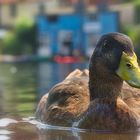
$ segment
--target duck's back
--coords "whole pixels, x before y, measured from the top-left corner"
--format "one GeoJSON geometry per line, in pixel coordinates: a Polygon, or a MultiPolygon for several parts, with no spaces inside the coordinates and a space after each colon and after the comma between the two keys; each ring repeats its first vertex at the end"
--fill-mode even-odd
{"type": "Polygon", "coordinates": [[[122,98],[127,105],[135,112],[140,115],[140,90],[136,88],[134,88],[130,86],[126,83],[124,82],[122,90],[122,98]]]}
{"type": "Polygon", "coordinates": [[[69,75],[67,76],[65,80],[58,84],[53,87],[49,92],[49,93],[44,96],[41,100],[38,106],[36,114],[37,118],[38,119],[48,124],[63,126],[72,126],[72,124],[83,112],[87,110],[90,100],[89,102],[88,78],[88,74],[87,71],[81,72],[83,71],[76,70],[69,75]]]}

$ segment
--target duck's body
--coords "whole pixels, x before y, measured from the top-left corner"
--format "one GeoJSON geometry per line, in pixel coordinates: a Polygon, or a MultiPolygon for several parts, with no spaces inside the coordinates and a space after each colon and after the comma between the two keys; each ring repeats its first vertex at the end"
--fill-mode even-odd
{"type": "Polygon", "coordinates": [[[60,126],[70,126],[68,127],[74,126],[86,129],[106,129],[113,130],[116,128],[120,130],[122,129],[124,130],[137,128],[139,124],[140,112],[140,96],[139,89],[134,88],[129,86],[128,84],[124,82],[122,87],[121,96],[117,98],[116,103],[111,101],[111,99],[97,99],[90,102],[90,96],[88,88],[88,81],[89,79],[88,70],[85,71],[75,70],[63,81],[51,89],[50,92],[43,96],[38,107],[36,114],[38,119],[39,119],[43,122],[47,122],[48,124],[60,126]],[[96,121],[97,125],[94,125],[96,121]],[[82,120],[86,119],[86,121],[82,120]]]}
{"type": "Polygon", "coordinates": [[[123,100],[124,99],[118,97],[115,101],[111,101],[110,99],[100,99],[98,98],[92,101],[91,102],[88,109],[79,120],[75,123],[74,124],[75,127],[79,127],[85,129],[104,130],[112,130],[116,131],[127,130],[134,130],[138,128],[139,126],[140,113],[139,115],[138,113],[139,111],[134,107],[135,108],[130,107],[127,103],[127,101],[123,100]]]}
{"type": "Polygon", "coordinates": [[[49,92],[49,94],[45,95],[41,100],[36,113],[38,119],[39,118],[41,121],[45,122],[49,123],[47,124],[66,126],[72,126],[73,122],[84,112],[86,111],[90,102],[89,96],[88,83],[88,74],[86,71],[82,72],[80,70],[76,70],[70,74],[66,79],[52,88],[49,92]]]}
{"type": "Polygon", "coordinates": [[[97,46],[91,58],[89,69],[89,75],[87,70],[83,72],[78,70],[73,72],[62,82],[55,86],[50,90],[49,94],[44,96],[40,102],[38,106],[36,115],[38,119],[45,123],[53,125],[66,126],[73,126],[85,129],[116,130],[114,131],[123,130],[130,130],[135,129],[139,127],[140,111],[140,95],[137,90],[132,88],[125,83],[123,85],[123,80],[127,81],[130,85],[135,87],[140,88],[140,72],[133,50],[133,46],[131,40],[127,36],[117,33],[111,33],[113,34],[108,34],[102,37],[97,44],[97,46]]]}

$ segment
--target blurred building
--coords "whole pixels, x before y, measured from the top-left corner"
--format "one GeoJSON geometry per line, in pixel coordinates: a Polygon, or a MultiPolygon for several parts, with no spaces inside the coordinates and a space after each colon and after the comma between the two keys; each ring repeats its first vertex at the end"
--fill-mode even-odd
{"type": "Polygon", "coordinates": [[[32,17],[35,16],[36,12],[37,13],[36,9],[37,11],[36,5],[35,3],[31,3],[26,1],[20,0],[0,0],[0,26],[3,27],[12,27],[15,22],[15,21],[18,17],[22,17],[23,15],[27,15],[32,17]]]}
{"type": "Polygon", "coordinates": [[[98,6],[98,8],[103,8],[108,5],[111,10],[120,12],[120,22],[125,24],[125,22],[128,23],[132,23],[134,18],[134,6],[130,4],[124,7],[125,6],[120,5],[120,1],[122,0],[117,1],[119,0],[0,0],[0,26],[12,26],[14,23],[15,19],[17,19],[17,17],[20,17],[28,15],[29,17],[33,18],[39,13],[43,12],[47,14],[54,14],[73,13],[75,10],[75,6],[77,6],[77,4],[84,3],[86,8],[87,12],[94,12],[98,6]],[[128,14],[127,15],[127,16],[124,15],[128,14]]]}
{"type": "MultiPolygon", "coordinates": [[[[102,34],[110,32],[115,32],[119,31],[119,15],[118,11],[109,10],[107,2],[105,1],[101,3],[98,3],[98,7],[97,5],[96,9],[94,3],[91,12],[88,7],[89,3],[89,6],[91,1],[88,3],[84,3],[88,1],[81,0],[79,1],[75,1],[63,2],[63,5],[67,5],[58,12],[54,13],[47,13],[46,11],[42,11],[38,16],[37,20],[39,32],[39,41],[40,45],[38,53],[42,56],[45,56],[50,54],[52,56],[56,55],[69,56],[76,56],[80,55],[83,56],[85,55],[90,56],[91,52],[92,52],[99,37],[102,34]],[[62,9],[65,10],[72,8],[71,12],[62,11],[62,9]]],[[[62,0],[58,2],[62,2],[62,0]]]]}
{"type": "Polygon", "coordinates": [[[96,44],[96,42],[101,34],[103,34],[111,32],[115,32],[119,31],[119,17],[118,12],[107,11],[105,12],[95,13],[89,14],[91,13],[81,15],[81,13],[75,13],[60,15],[39,15],[37,21],[38,25],[39,37],[40,48],[39,46],[39,55],[44,56],[49,56],[47,55],[55,56],[53,55],[72,56],[83,56],[85,55],[90,56],[96,44]]]}
{"type": "Polygon", "coordinates": [[[119,24],[133,24],[134,20],[134,6],[129,4],[127,6],[123,7],[118,0],[0,0],[0,27],[11,27],[14,25],[15,21],[18,17],[22,18],[22,16],[27,16],[31,18],[36,18],[39,28],[39,33],[38,37],[40,45],[38,53],[43,56],[47,56],[56,54],[69,55],[73,55],[71,54],[77,55],[87,53],[85,54],[90,55],[92,47],[95,45],[97,39],[101,34],[115,31],[119,31],[119,24]]]}

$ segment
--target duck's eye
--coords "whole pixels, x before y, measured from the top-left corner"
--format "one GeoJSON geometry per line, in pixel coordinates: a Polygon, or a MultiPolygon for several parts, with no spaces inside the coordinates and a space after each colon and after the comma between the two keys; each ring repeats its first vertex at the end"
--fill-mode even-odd
{"type": "Polygon", "coordinates": [[[126,65],[128,68],[132,68],[132,64],[128,63],[126,63],[126,65]]]}

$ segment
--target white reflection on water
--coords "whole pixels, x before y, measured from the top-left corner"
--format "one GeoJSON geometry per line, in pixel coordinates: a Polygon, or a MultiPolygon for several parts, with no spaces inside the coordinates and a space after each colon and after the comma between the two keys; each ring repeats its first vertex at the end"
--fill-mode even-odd
{"type": "Polygon", "coordinates": [[[10,136],[9,135],[15,132],[11,131],[10,131],[3,129],[1,129],[0,132],[0,140],[10,140],[10,136]]]}
{"type": "Polygon", "coordinates": [[[1,119],[0,120],[0,127],[5,127],[12,123],[16,123],[19,122],[13,119],[7,118],[3,118],[1,119]]]}
{"type": "Polygon", "coordinates": [[[10,131],[2,129],[1,131],[0,129],[0,135],[8,135],[13,133],[13,131],[10,131]]]}
{"type": "Polygon", "coordinates": [[[0,140],[10,140],[10,137],[4,135],[0,135],[0,140]]]}
{"type": "Polygon", "coordinates": [[[126,132],[116,133],[110,132],[93,131],[91,132],[87,130],[70,127],[66,127],[54,126],[46,124],[44,124],[36,120],[35,121],[35,117],[30,117],[26,118],[23,118],[20,120],[19,121],[8,118],[6,118],[0,119],[0,124],[2,124],[0,127],[0,140],[19,140],[19,136],[21,136],[24,140],[24,138],[27,139],[32,136],[32,137],[30,140],[54,140],[96,140],[140,140],[140,130],[139,130],[136,132],[126,132]]]}

